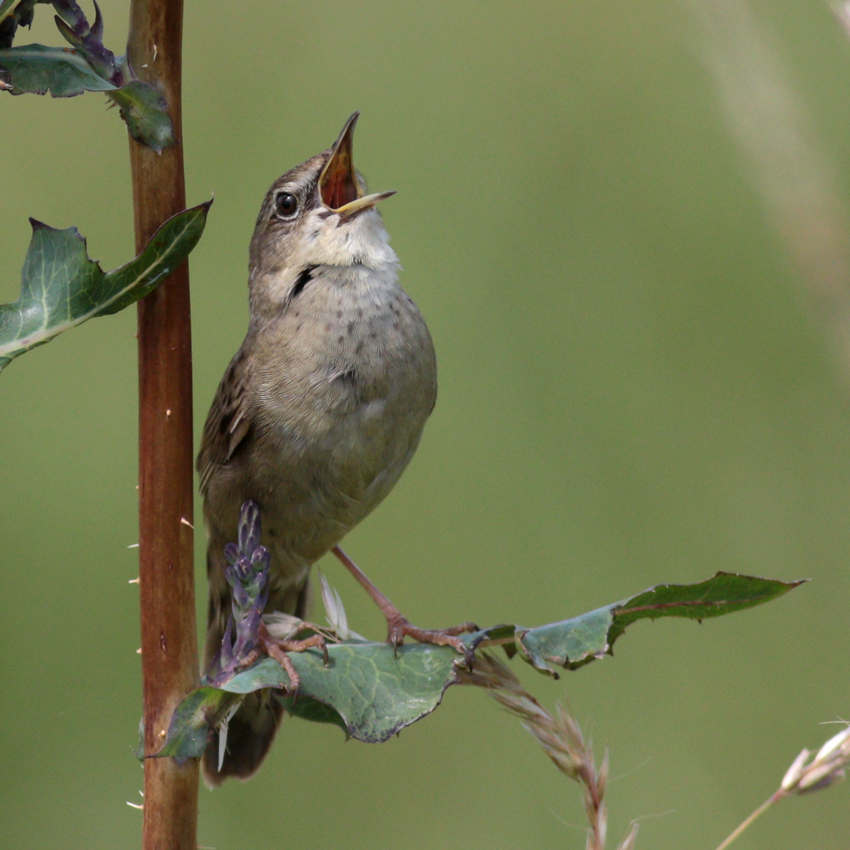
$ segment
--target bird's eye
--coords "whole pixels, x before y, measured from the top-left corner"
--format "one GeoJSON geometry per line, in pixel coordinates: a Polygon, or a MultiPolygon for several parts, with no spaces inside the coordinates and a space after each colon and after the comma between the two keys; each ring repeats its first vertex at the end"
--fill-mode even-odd
{"type": "Polygon", "coordinates": [[[275,201],[277,214],[281,217],[287,219],[293,217],[297,210],[298,206],[298,202],[294,195],[287,193],[282,193],[277,195],[275,201]]]}

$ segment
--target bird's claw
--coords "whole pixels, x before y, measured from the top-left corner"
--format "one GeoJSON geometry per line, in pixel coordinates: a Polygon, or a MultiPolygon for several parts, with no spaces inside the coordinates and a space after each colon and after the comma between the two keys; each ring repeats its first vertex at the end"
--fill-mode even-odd
{"type": "Polygon", "coordinates": [[[289,653],[303,652],[312,648],[320,649],[322,653],[324,666],[328,666],[330,662],[326,639],[321,634],[314,634],[307,638],[298,640],[292,639],[277,639],[272,637],[265,626],[261,626],[259,641],[262,652],[277,661],[287,674],[289,681],[289,685],[284,687],[285,692],[297,699],[300,682],[300,677],[290,659],[289,653]]]}
{"type": "Polygon", "coordinates": [[[398,612],[387,618],[388,630],[388,636],[387,641],[397,650],[403,643],[405,637],[410,637],[421,643],[428,643],[440,646],[450,646],[463,655],[467,665],[471,671],[474,660],[474,649],[461,640],[459,635],[478,631],[478,626],[470,621],[450,628],[435,630],[424,629],[414,626],[398,612]]]}

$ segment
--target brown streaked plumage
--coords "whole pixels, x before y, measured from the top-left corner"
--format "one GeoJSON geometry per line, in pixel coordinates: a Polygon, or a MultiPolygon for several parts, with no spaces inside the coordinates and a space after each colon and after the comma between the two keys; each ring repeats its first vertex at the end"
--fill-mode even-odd
{"type": "MultiPolygon", "coordinates": [[[[348,121],[334,146],[286,173],[272,185],[260,210],[250,248],[249,271],[250,320],[246,338],[225,372],[208,415],[197,461],[208,536],[209,614],[205,664],[217,654],[230,610],[230,591],[224,577],[224,545],[236,539],[240,505],[253,498],[262,509],[263,543],[271,552],[272,565],[267,609],[304,615],[310,566],[331,548],[388,494],[411,459],[436,398],[436,358],[424,318],[397,282],[398,264],[375,204],[392,193],[364,196],[362,181],[351,163],[351,140],[357,112],[348,121]]],[[[280,718],[280,709],[252,696],[229,722],[226,757],[219,772],[217,735],[209,742],[203,764],[206,780],[215,786],[228,776],[249,777],[257,770],[271,743],[280,718]]]]}

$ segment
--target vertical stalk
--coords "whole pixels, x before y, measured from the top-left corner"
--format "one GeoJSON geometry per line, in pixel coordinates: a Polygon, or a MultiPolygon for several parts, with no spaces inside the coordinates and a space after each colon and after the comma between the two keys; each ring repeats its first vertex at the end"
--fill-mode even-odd
{"type": "MultiPolygon", "coordinates": [[[[194,598],[193,563],[192,379],[188,266],[186,262],[138,305],[140,437],[140,579],[145,752],[146,757],[161,748],[173,707],[199,682],[194,598]]],[[[159,88],[166,97],[178,144],[158,154],[130,139],[136,246],[140,250],[160,223],[185,208],[181,110],[182,0],[131,0],[128,58],[137,75],[159,88]]],[[[192,759],[180,767],[170,758],[145,760],[143,850],[196,850],[198,762],[192,759]]]]}

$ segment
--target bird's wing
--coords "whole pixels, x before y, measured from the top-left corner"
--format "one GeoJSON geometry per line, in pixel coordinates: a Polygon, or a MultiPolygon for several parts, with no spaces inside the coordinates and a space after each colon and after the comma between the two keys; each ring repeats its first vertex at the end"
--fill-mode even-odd
{"type": "Polygon", "coordinates": [[[200,493],[205,496],[210,478],[216,469],[230,461],[239,446],[244,442],[250,431],[252,421],[247,390],[249,383],[249,360],[244,349],[240,349],[229,364],[221,380],[206,421],[196,466],[200,476],[200,493]]]}

